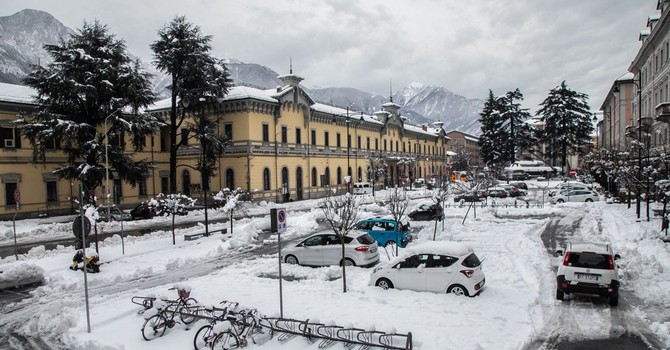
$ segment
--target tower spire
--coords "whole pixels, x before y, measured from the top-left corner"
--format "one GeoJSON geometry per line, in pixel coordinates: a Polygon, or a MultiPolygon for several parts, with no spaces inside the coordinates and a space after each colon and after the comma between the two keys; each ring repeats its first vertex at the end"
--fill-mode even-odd
{"type": "Polygon", "coordinates": [[[290,55],[290,67],[289,74],[293,74],[292,65],[292,58],[290,55]]]}
{"type": "Polygon", "coordinates": [[[390,76],[389,81],[389,86],[390,84],[389,92],[389,96],[390,102],[393,102],[392,89],[392,79],[390,76]]]}

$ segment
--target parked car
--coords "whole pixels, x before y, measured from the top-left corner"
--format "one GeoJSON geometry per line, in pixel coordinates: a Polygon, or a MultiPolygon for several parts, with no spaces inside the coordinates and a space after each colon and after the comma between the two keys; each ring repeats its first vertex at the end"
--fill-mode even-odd
{"type": "Polygon", "coordinates": [[[105,205],[102,205],[96,208],[97,216],[96,221],[100,222],[101,221],[108,221],[108,210],[109,212],[109,221],[127,221],[132,220],[131,214],[124,212],[115,205],[109,207],[105,205]]]}
{"type": "Polygon", "coordinates": [[[414,220],[422,221],[433,220],[437,219],[441,221],[444,217],[442,207],[436,204],[421,204],[419,207],[408,214],[408,217],[414,220]]]}
{"type": "Polygon", "coordinates": [[[382,218],[377,217],[363,220],[358,222],[355,227],[355,228],[368,234],[381,246],[385,246],[398,243],[400,247],[405,247],[412,239],[411,233],[409,231],[409,223],[399,223],[392,219],[382,218]],[[396,232],[399,242],[396,242],[396,232]]]}
{"type": "Polygon", "coordinates": [[[353,232],[345,236],[345,256],[343,260],[342,255],[341,241],[337,235],[330,233],[322,233],[313,235],[305,239],[296,245],[283,249],[282,254],[282,261],[291,264],[297,264],[311,266],[318,266],[339,265],[368,267],[377,264],[379,260],[378,244],[367,233],[357,232],[353,232]]]}
{"type": "Polygon", "coordinates": [[[457,242],[450,242],[439,241],[419,244],[408,247],[397,257],[388,262],[375,268],[371,274],[369,284],[386,289],[392,288],[443,293],[452,293],[457,295],[474,296],[483,290],[485,283],[485,278],[480,261],[471,246],[457,242]]]}
{"type": "Polygon", "coordinates": [[[134,208],[130,211],[131,219],[133,220],[138,219],[148,219],[153,218],[156,214],[156,208],[148,203],[144,202],[146,203],[141,203],[134,208]]]}
{"type": "Polygon", "coordinates": [[[471,193],[465,193],[458,195],[454,197],[454,202],[458,203],[462,201],[465,202],[479,202],[482,195],[483,193],[483,197],[486,197],[486,193],[484,192],[479,194],[471,193]]]}
{"type": "Polygon", "coordinates": [[[353,184],[353,194],[363,195],[372,193],[372,185],[368,182],[357,182],[353,184]]]}
{"type": "Polygon", "coordinates": [[[498,198],[506,198],[508,195],[508,193],[504,188],[500,187],[491,187],[486,190],[487,193],[489,197],[498,198]]]}
{"type": "Polygon", "coordinates": [[[617,254],[613,254],[611,247],[607,244],[591,244],[567,244],[565,251],[559,249],[557,253],[563,257],[557,273],[557,283],[556,300],[563,300],[565,294],[578,294],[591,295],[608,298],[611,306],[618,306],[618,292],[620,283],[618,277],[618,269],[615,261],[621,257],[617,254]]]}
{"type": "Polygon", "coordinates": [[[559,193],[552,196],[550,200],[552,204],[568,202],[590,202],[599,201],[599,195],[594,191],[586,189],[580,190],[570,189],[572,190],[563,191],[559,193]]]}
{"type": "Polygon", "coordinates": [[[557,194],[558,193],[569,190],[591,190],[592,186],[579,182],[565,182],[557,185],[553,189],[549,191],[548,195],[551,197],[557,194]]]}
{"type": "Polygon", "coordinates": [[[522,197],[527,195],[527,191],[524,190],[511,184],[507,185],[501,185],[500,187],[504,188],[507,192],[509,197],[522,197]]]}
{"type": "Polygon", "coordinates": [[[520,189],[527,190],[528,190],[528,187],[526,183],[524,182],[511,182],[510,185],[512,185],[520,189]]]}

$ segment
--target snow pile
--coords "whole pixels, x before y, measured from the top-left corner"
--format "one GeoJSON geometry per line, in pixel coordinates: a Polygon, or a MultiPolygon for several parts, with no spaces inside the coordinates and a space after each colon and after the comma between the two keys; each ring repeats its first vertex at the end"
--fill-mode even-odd
{"type": "Polygon", "coordinates": [[[45,270],[35,264],[31,263],[19,262],[21,263],[9,264],[0,266],[0,286],[10,286],[14,283],[21,281],[30,281],[34,283],[44,280],[44,276],[45,270]]]}

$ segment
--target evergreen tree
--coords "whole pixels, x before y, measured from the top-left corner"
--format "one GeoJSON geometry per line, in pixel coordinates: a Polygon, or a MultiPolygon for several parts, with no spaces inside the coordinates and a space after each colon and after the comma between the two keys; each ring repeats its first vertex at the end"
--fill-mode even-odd
{"type": "Polygon", "coordinates": [[[516,155],[524,150],[529,149],[532,145],[532,137],[531,128],[527,121],[531,116],[527,109],[521,108],[519,101],[523,101],[523,96],[519,89],[507,92],[504,97],[499,98],[500,114],[499,113],[502,141],[501,147],[505,159],[511,163],[516,162],[516,155]]]}
{"type": "Polygon", "coordinates": [[[581,151],[581,147],[585,144],[591,142],[591,134],[593,133],[592,116],[588,102],[588,95],[572,90],[563,81],[561,85],[549,91],[547,98],[540,104],[541,109],[537,111],[536,115],[541,116],[541,121],[544,122],[544,129],[539,133],[540,137],[540,141],[557,147],[551,147],[555,153],[560,154],[562,167],[567,173],[567,156],[581,151]]]}
{"type": "Polygon", "coordinates": [[[504,163],[506,159],[504,157],[500,146],[502,142],[501,126],[498,99],[489,89],[489,95],[485,102],[484,107],[480,115],[481,132],[479,140],[481,160],[491,168],[497,168],[504,163]]]}
{"type": "Polygon", "coordinates": [[[201,150],[205,154],[204,161],[200,161],[197,166],[203,176],[203,190],[207,190],[210,175],[215,167],[217,156],[225,146],[224,140],[213,133],[215,125],[207,112],[216,110],[217,102],[226,95],[231,84],[228,72],[223,62],[211,56],[211,36],[202,34],[200,28],[187,21],[185,17],[179,16],[158,31],[159,39],[150,45],[154,55],[154,63],[158,70],[169,74],[171,81],[171,109],[168,124],[170,131],[170,191],[176,191],[176,179],[177,151],[183,145],[177,141],[177,135],[188,114],[194,115],[196,121],[188,128],[201,143],[201,150]]]}
{"type": "Polygon", "coordinates": [[[54,61],[44,67],[38,67],[25,79],[25,83],[37,91],[36,101],[39,106],[36,113],[18,121],[22,126],[22,132],[32,145],[34,161],[45,161],[46,148],[56,147],[65,153],[67,160],[54,171],[60,178],[81,180],[88,193],[102,183],[106,176],[105,162],[118,174],[119,178],[134,185],[148,176],[152,164],[143,160],[136,161],[124,151],[124,135],[129,135],[134,151],[142,150],[146,136],[158,130],[159,122],[150,115],[139,114],[140,110],[153,102],[154,96],[151,90],[150,75],[142,70],[138,61],[132,59],[126,51],[125,43],[111,34],[106,26],[96,21],[91,24],[85,23],[76,33],[54,45],[44,45],[45,49],[54,61]],[[104,125],[106,133],[97,133],[104,125]]]}

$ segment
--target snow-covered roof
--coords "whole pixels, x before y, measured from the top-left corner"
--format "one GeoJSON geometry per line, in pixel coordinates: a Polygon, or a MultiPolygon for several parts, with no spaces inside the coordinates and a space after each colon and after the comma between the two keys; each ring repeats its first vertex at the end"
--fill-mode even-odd
{"type": "Polygon", "coordinates": [[[34,104],[35,102],[33,96],[36,96],[36,91],[32,88],[27,86],[14,84],[0,83],[0,102],[10,102],[17,103],[34,104]]]}
{"type": "Polygon", "coordinates": [[[230,88],[228,94],[225,96],[223,101],[228,101],[251,98],[264,101],[277,103],[279,101],[270,95],[272,94],[277,94],[277,89],[263,90],[245,86],[235,86],[230,88]]]}
{"type": "Polygon", "coordinates": [[[464,139],[469,141],[478,142],[479,140],[478,138],[466,135],[464,135],[464,139]]]}
{"type": "Polygon", "coordinates": [[[449,156],[453,156],[457,155],[457,153],[452,151],[446,151],[446,154],[449,156]]]}
{"type": "Polygon", "coordinates": [[[435,136],[440,133],[440,129],[434,128],[428,128],[425,130],[420,126],[405,124],[404,126],[405,130],[424,134],[428,135],[435,136]]]}
{"type": "Polygon", "coordinates": [[[634,78],[634,74],[631,72],[627,72],[627,73],[616,79],[616,81],[631,80],[635,79],[634,78]]]}
{"type": "MultiPolygon", "coordinates": [[[[326,113],[345,118],[347,117],[347,110],[342,108],[328,105],[320,103],[316,103],[311,106],[311,108],[318,112],[326,113]]],[[[362,114],[363,121],[377,124],[381,124],[377,117],[363,113],[349,110],[348,113],[350,120],[360,120],[362,114]]]]}

